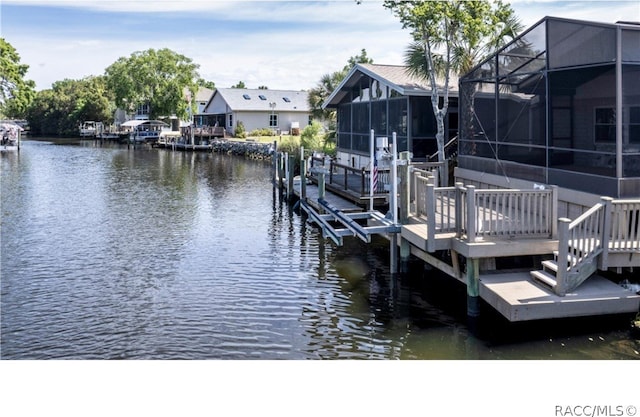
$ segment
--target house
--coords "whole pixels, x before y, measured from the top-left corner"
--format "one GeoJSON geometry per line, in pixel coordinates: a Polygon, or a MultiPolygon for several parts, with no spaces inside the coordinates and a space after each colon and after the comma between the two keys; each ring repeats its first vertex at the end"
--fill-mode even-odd
{"type": "MultiPolygon", "coordinates": [[[[431,102],[431,88],[427,80],[413,76],[407,72],[407,67],[394,65],[356,64],[324,103],[324,108],[335,108],[337,112],[337,163],[357,168],[366,166],[369,162],[370,132],[373,128],[375,136],[391,137],[392,133],[396,133],[398,151],[412,151],[414,160],[425,160],[437,151],[436,135],[437,131],[436,121],[431,102]]],[[[457,102],[457,78],[451,77],[449,88],[449,109],[445,121],[445,143],[457,134],[458,125],[457,102]]]]}
{"type": "Polygon", "coordinates": [[[204,110],[207,104],[211,98],[214,92],[214,90],[204,87],[200,87],[196,95],[195,100],[196,107],[194,119],[197,126],[205,125],[203,116],[204,110]]]}
{"type": "Polygon", "coordinates": [[[308,100],[308,93],[304,91],[257,89],[218,88],[213,93],[202,113],[196,116],[204,125],[212,126],[216,125],[225,127],[227,132],[234,136],[238,121],[242,122],[247,132],[265,128],[283,132],[300,130],[312,122],[308,100]]]}
{"type": "Polygon", "coordinates": [[[540,184],[554,184],[562,189],[581,191],[599,197],[640,198],[640,24],[621,22],[610,24],[545,17],[496,53],[483,61],[460,80],[461,101],[460,105],[461,129],[459,139],[458,168],[501,177],[507,176],[540,184]]]}
{"type": "MultiPolygon", "coordinates": [[[[123,109],[116,109],[114,116],[115,124],[119,126],[130,120],[149,120],[150,116],[150,107],[148,103],[138,105],[134,113],[128,113],[123,109]]],[[[195,115],[199,114],[203,112],[204,108],[209,101],[214,91],[208,88],[203,87],[199,87],[195,98],[196,106],[195,115]]],[[[188,89],[184,89],[185,98],[189,97],[188,89]]],[[[198,120],[196,116],[196,124],[198,124],[198,120]]],[[[185,120],[183,124],[187,124],[185,120]]]]}

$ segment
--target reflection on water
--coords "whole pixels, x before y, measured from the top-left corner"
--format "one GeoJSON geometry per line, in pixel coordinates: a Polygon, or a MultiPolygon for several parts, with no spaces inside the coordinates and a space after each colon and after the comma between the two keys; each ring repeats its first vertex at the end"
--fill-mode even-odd
{"type": "Polygon", "coordinates": [[[136,149],[87,141],[58,144],[26,140],[20,154],[1,155],[2,226],[1,235],[1,354],[3,359],[71,358],[76,359],[353,359],[528,359],[541,358],[574,359],[639,358],[640,342],[629,335],[624,323],[572,321],[511,325],[489,311],[485,328],[475,337],[466,325],[464,288],[415,262],[408,274],[392,279],[388,273],[388,243],[381,239],[368,246],[351,238],[340,248],[325,240],[281,199],[270,183],[269,164],[219,154],[174,152],[140,147],[136,149]]]}

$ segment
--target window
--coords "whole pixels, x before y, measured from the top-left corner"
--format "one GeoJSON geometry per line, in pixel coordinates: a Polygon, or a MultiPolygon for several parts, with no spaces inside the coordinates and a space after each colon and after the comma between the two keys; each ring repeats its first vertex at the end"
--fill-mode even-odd
{"type": "Polygon", "coordinates": [[[312,125],[313,120],[313,116],[309,115],[308,118],[308,125],[312,125]]]}
{"type": "Polygon", "coordinates": [[[594,137],[596,142],[615,142],[616,132],[616,114],[614,108],[595,108],[595,124],[594,137]]]}
{"type": "Polygon", "coordinates": [[[629,142],[632,143],[640,143],[640,107],[630,107],[629,110],[629,142]]]}
{"type": "Polygon", "coordinates": [[[259,99],[265,101],[266,99],[267,98],[263,95],[259,95],[259,99]]]}
{"type": "Polygon", "coordinates": [[[283,97],[283,100],[288,103],[292,101],[287,97],[283,97]]]}
{"type": "Polygon", "coordinates": [[[149,104],[142,104],[140,105],[139,105],[136,111],[136,115],[141,116],[149,115],[150,111],[150,109],[149,104]]]}
{"type": "Polygon", "coordinates": [[[229,114],[228,125],[230,128],[233,127],[233,115],[231,114],[229,114]]]}
{"type": "Polygon", "coordinates": [[[269,126],[273,128],[278,126],[278,115],[276,114],[271,114],[269,120],[269,126]]]}
{"type": "Polygon", "coordinates": [[[251,98],[249,94],[243,94],[243,98],[246,100],[250,100],[251,98]]]}

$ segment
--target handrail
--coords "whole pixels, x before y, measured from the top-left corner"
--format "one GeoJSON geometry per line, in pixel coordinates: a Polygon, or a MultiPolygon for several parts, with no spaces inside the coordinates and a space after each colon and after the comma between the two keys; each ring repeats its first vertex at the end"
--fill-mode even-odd
{"type": "MultiPolygon", "coordinates": [[[[455,155],[457,148],[458,147],[453,145],[457,145],[458,139],[458,135],[456,135],[445,144],[444,147],[445,159],[450,159],[451,156],[455,155]],[[447,154],[450,149],[454,149],[454,151],[447,154]]],[[[434,161],[432,160],[437,159],[438,151],[427,158],[430,161],[434,161]]]]}
{"type": "Polygon", "coordinates": [[[558,268],[556,275],[556,293],[562,295],[579,285],[585,277],[580,277],[579,273],[580,269],[593,262],[602,254],[605,246],[605,233],[607,200],[603,198],[603,202],[596,204],[573,221],[566,218],[559,219],[559,239],[557,261],[558,268]]]}
{"type": "MultiPolygon", "coordinates": [[[[362,196],[369,194],[371,169],[365,168],[357,168],[337,163],[328,158],[312,156],[311,161],[311,167],[317,167],[320,162],[321,166],[329,170],[329,174],[326,184],[334,187],[334,189],[339,189],[345,191],[352,191],[362,196]],[[326,165],[328,160],[329,166],[326,165]]],[[[374,194],[378,194],[387,193],[386,188],[390,183],[390,168],[378,168],[378,183],[374,194]]]]}

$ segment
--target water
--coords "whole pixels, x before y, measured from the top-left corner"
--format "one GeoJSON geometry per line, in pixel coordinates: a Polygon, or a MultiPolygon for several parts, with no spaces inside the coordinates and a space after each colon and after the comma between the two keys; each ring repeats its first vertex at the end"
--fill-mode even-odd
{"type": "Polygon", "coordinates": [[[291,208],[270,185],[270,164],[226,155],[176,152],[140,147],[136,149],[87,141],[25,141],[20,153],[1,155],[1,359],[582,359],[640,359],[640,341],[628,332],[628,318],[573,320],[554,322],[510,324],[488,310],[479,333],[470,332],[465,316],[465,290],[461,285],[424,268],[418,261],[410,265],[410,273],[393,279],[388,275],[388,243],[381,239],[369,246],[350,238],[342,248],[326,241],[291,208]]]}

